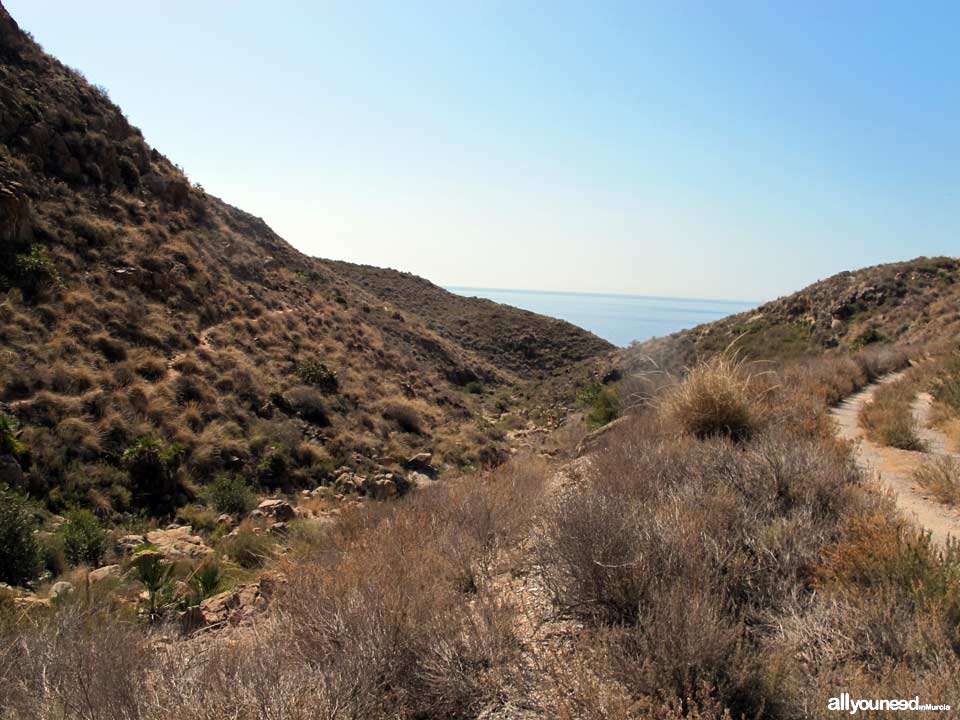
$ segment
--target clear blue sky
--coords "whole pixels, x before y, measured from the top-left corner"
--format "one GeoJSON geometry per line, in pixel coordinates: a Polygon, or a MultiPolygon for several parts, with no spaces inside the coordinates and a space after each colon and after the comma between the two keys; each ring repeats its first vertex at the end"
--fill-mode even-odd
{"type": "Polygon", "coordinates": [[[5,0],[9,12],[51,52],[104,87],[156,146],[210,192],[263,218],[295,246],[310,254],[400,268],[442,284],[765,300],[844,269],[922,255],[960,254],[960,8],[957,2],[477,2],[294,2],[5,0]]]}

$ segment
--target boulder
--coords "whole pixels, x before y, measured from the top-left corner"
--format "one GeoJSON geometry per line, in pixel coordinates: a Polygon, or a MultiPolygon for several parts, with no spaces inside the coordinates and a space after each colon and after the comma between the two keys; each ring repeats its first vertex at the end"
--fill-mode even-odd
{"type": "Polygon", "coordinates": [[[121,569],[119,565],[114,564],[98,568],[89,572],[88,577],[88,581],[93,585],[108,580],[116,580],[120,578],[121,573],[121,569]]]}
{"type": "Polygon", "coordinates": [[[422,452],[409,457],[404,464],[406,468],[428,474],[433,471],[432,464],[432,453],[422,452]]]}
{"type": "Polygon", "coordinates": [[[52,598],[57,598],[66,597],[74,592],[74,585],[67,581],[60,581],[51,586],[50,594],[52,598]]]}
{"type": "Polygon", "coordinates": [[[169,558],[177,559],[182,558],[192,559],[204,557],[214,551],[203,542],[202,537],[192,534],[192,526],[182,526],[171,529],[150,531],[146,535],[146,542],[155,546],[160,553],[169,558]]]}
{"type": "Polygon", "coordinates": [[[293,519],[296,515],[294,508],[286,501],[279,499],[268,499],[260,503],[257,509],[266,516],[270,517],[276,522],[286,522],[293,519]]]}
{"type": "Polygon", "coordinates": [[[213,596],[204,600],[197,606],[181,614],[180,619],[183,629],[188,632],[208,627],[218,627],[230,625],[237,625],[250,620],[252,616],[265,609],[278,587],[286,582],[285,577],[277,573],[264,573],[256,582],[244,584],[213,596]]]}

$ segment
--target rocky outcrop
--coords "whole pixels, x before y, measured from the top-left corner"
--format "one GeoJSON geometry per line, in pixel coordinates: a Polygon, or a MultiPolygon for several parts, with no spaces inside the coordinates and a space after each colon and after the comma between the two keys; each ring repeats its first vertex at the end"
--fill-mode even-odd
{"type": "Polygon", "coordinates": [[[201,629],[238,625],[246,622],[265,609],[280,587],[286,583],[286,578],[278,573],[266,573],[253,583],[247,583],[205,599],[200,604],[185,611],[180,615],[181,627],[186,632],[194,632],[201,629]]]}
{"type": "Polygon", "coordinates": [[[154,546],[159,553],[168,558],[175,559],[187,559],[202,558],[214,551],[206,545],[201,537],[193,534],[191,526],[178,526],[162,530],[149,531],[146,535],[126,535],[118,541],[118,550],[123,554],[130,554],[137,546],[146,544],[154,546]]]}
{"type": "Polygon", "coordinates": [[[269,518],[278,523],[284,523],[296,518],[296,513],[294,509],[289,503],[284,500],[278,499],[268,499],[261,502],[257,509],[261,515],[269,518]]]}

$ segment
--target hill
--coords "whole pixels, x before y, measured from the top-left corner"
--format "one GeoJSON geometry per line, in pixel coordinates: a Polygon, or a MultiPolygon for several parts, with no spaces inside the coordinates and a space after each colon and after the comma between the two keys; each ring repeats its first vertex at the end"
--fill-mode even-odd
{"type": "Polygon", "coordinates": [[[606,352],[608,345],[583,330],[522,311],[457,297],[412,276],[321,261],[299,253],[258,219],[206,193],[143,138],[104,91],[45,53],[0,6],[0,411],[15,419],[26,452],[18,468],[7,464],[3,480],[24,488],[55,512],[79,504],[112,518],[143,512],[168,513],[197,496],[210,479],[222,473],[240,474],[256,487],[291,489],[329,484],[345,469],[366,474],[400,472],[407,456],[430,451],[438,468],[496,463],[506,454],[502,431],[477,419],[520,407],[517,392],[528,379],[550,377],[569,364],[606,352]]]}
{"type": "Polygon", "coordinates": [[[481,298],[471,298],[452,294],[422,278],[394,270],[340,262],[330,262],[329,267],[380,298],[408,312],[414,312],[430,319],[430,327],[440,335],[490,361],[525,377],[546,378],[585,359],[598,356],[613,349],[611,344],[566,321],[546,317],[481,298]]]}
{"type": "Polygon", "coordinates": [[[643,366],[649,359],[671,370],[692,366],[700,359],[719,353],[732,344],[748,359],[787,360],[858,349],[877,343],[917,346],[955,341],[960,333],[960,260],[952,258],[921,258],[909,261],[875,266],[837,274],[790,295],[765,304],[753,310],[632,346],[623,354],[626,367],[643,366]]]}

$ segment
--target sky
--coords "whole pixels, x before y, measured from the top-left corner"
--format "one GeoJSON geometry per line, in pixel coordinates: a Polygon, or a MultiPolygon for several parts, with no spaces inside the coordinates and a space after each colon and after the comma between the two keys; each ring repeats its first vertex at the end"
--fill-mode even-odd
{"type": "Polygon", "coordinates": [[[147,139],[212,194],[261,217],[292,244],[307,254],[402,269],[444,285],[600,292],[765,301],[839,271],[924,255],[960,255],[960,4],[953,2],[624,2],[394,2],[337,2],[166,0],[161,3],[112,0],[3,0],[13,17],[50,52],[106,89],[147,139]]]}

